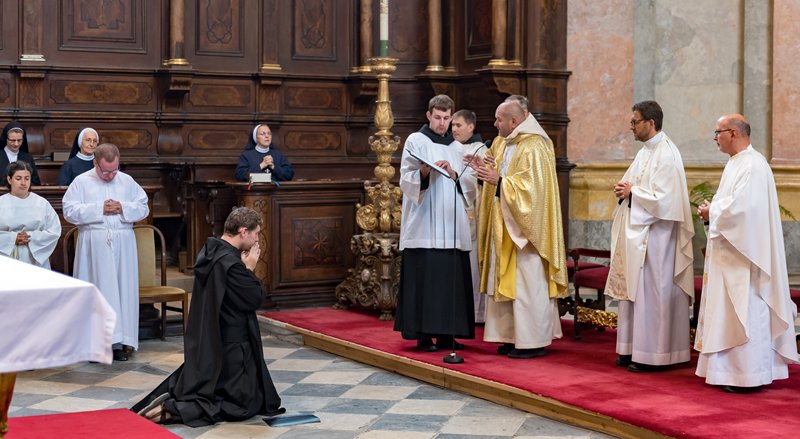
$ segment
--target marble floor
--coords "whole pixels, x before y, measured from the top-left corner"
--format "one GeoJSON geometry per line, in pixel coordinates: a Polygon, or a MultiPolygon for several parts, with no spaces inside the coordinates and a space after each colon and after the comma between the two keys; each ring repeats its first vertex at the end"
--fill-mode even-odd
{"type": "MultiPolygon", "coordinates": [[[[554,421],[431,385],[300,345],[299,336],[266,334],[263,343],[267,363],[288,415],[312,413],[320,418],[320,423],[289,427],[268,427],[259,416],[240,423],[225,423],[202,428],[192,428],[180,425],[166,426],[170,431],[184,438],[318,438],[323,439],[367,438],[408,439],[437,438],[441,439],[520,438],[605,438],[609,436],[554,421]]],[[[154,340],[141,342],[139,350],[126,362],[116,362],[110,365],[84,363],[55,369],[19,373],[9,417],[130,407],[146,394],[182,363],[182,337],[171,337],[166,341],[154,340]]]]}

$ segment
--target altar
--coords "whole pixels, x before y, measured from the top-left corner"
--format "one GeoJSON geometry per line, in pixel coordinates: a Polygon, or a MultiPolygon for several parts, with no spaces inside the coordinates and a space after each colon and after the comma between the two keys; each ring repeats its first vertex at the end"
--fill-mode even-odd
{"type": "Polygon", "coordinates": [[[92,361],[110,364],[112,360],[112,337],[117,315],[96,287],[86,282],[6,257],[0,256],[0,309],[0,394],[0,438],[2,438],[6,425],[7,414],[13,392],[16,372],[37,369],[53,368],[85,361],[92,361]]]}

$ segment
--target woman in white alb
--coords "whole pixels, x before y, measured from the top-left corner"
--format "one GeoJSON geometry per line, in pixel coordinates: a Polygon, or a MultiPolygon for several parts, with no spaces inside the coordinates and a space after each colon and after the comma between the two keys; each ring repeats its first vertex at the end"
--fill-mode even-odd
{"type": "Polygon", "coordinates": [[[61,233],[61,227],[58,215],[47,200],[30,191],[31,181],[31,167],[25,162],[17,161],[9,164],[6,171],[6,179],[10,188],[10,192],[0,197],[0,254],[32,264],[50,269],[49,258],[55,248],[61,233]]]}

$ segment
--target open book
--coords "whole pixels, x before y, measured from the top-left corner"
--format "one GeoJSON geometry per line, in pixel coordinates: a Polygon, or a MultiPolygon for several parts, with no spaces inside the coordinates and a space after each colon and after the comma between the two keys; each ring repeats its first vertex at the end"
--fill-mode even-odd
{"type": "Polygon", "coordinates": [[[409,155],[423,163],[446,177],[450,178],[449,173],[444,169],[438,166],[428,159],[424,158],[410,150],[408,151],[409,155]]]}

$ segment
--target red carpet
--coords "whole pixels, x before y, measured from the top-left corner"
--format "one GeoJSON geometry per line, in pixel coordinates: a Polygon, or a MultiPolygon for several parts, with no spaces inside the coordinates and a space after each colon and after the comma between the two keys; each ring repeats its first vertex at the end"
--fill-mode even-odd
{"type": "Polygon", "coordinates": [[[563,320],[564,338],[554,341],[546,357],[528,360],[514,360],[495,354],[496,344],[481,342],[482,328],[476,328],[476,340],[466,340],[467,349],[460,354],[466,359],[464,364],[448,365],[442,362],[443,352],[424,353],[414,350],[415,342],[403,340],[392,328],[392,322],[379,321],[376,314],[356,311],[343,311],[327,308],[263,313],[266,317],[333,337],[397,355],[509,385],[670,436],[705,438],[737,438],[792,437],[800,431],[800,410],[796,407],[800,397],[800,366],[790,366],[790,379],[777,381],[757,394],[727,394],[715,387],[705,384],[703,379],[694,375],[696,354],[690,365],[660,373],[633,373],[614,365],[615,332],[582,331],[583,341],[572,340],[572,322],[563,320]]]}
{"type": "Polygon", "coordinates": [[[172,438],[180,438],[164,428],[126,409],[112,409],[95,411],[8,418],[9,430],[6,434],[6,439],[33,439],[104,438],[147,439],[172,438]]]}

